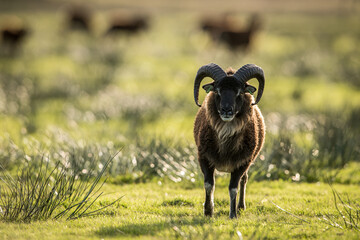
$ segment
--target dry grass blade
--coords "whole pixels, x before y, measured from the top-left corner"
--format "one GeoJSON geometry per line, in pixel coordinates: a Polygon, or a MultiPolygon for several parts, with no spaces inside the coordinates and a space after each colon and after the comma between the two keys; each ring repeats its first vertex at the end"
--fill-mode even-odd
{"type": "Polygon", "coordinates": [[[348,195],[347,198],[347,202],[344,201],[342,197],[335,189],[331,183],[329,181],[329,185],[332,191],[334,199],[334,204],[338,214],[337,216],[333,216],[333,218],[340,218],[343,223],[343,226],[338,223],[333,219],[332,219],[330,214],[326,214],[324,215],[328,218],[327,219],[323,219],[328,222],[331,226],[336,227],[343,229],[353,229],[359,231],[360,231],[360,227],[359,225],[360,221],[360,217],[359,216],[360,210],[359,206],[351,202],[348,195]]]}
{"type": "Polygon", "coordinates": [[[123,198],[125,196],[121,196],[121,197],[112,202],[111,203],[104,206],[98,209],[91,212],[85,213],[81,216],[84,217],[98,215],[96,214],[95,214],[108,207],[111,206],[123,198]]]}
{"type": "MultiPolygon", "coordinates": [[[[102,170],[98,175],[89,189],[82,200],[81,200],[80,204],[78,204],[76,208],[67,218],[67,220],[74,219],[81,217],[86,211],[88,208],[92,206],[94,202],[102,193],[101,193],[96,197],[94,201],[87,206],[83,212],[79,213],[86,205],[94,195],[93,192],[95,188],[96,190],[97,185],[99,182],[103,174],[107,168],[114,158],[119,152],[117,153],[107,161],[102,170]],[[89,195],[93,194],[92,196],[91,196],[89,195]]],[[[100,187],[95,191],[95,193],[98,192],[105,182],[105,180],[100,187]]]]}
{"type": "Polygon", "coordinates": [[[299,217],[294,214],[289,212],[282,208],[281,207],[270,200],[268,201],[271,203],[279,209],[288,214],[302,221],[310,224],[310,222],[299,217]]]}

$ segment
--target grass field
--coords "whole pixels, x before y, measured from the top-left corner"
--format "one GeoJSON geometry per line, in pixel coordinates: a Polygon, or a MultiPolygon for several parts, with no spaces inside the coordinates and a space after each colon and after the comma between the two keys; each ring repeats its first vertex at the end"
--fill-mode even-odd
{"type": "MultiPolygon", "coordinates": [[[[360,217],[360,126],[360,28],[357,1],[327,1],[325,5],[318,3],[312,5],[307,1],[293,5],[280,0],[269,5],[263,1],[238,3],[233,1],[231,7],[212,0],[204,10],[200,3],[187,1],[182,4],[160,0],[142,4],[136,2],[108,0],[94,3],[91,32],[70,31],[66,28],[65,1],[37,1],[32,4],[16,1],[0,3],[0,28],[16,15],[30,29],[30,33],[15,54],[9,55],[2,44],[0,51],[0,188],[0,239],[123,239],[243,239],[326,239],[360,239],[360,217]],[[215,216],[211,219],[203,217],[202,210],[204,195],[202,176],[197,163],[197,155],[192,134],[193,120],[198,109],[193,101],[193,81],[199,67],[212,61],[225,68],[229,66],[237,68],[247,63],[255,63],[264,69],[266,80],[264,95],[259,105],[265,118],[267,129],[266,142],[259,158],[251,168],[247,192],[247,209],[235,220],[229,220],[228,175],[218,173],[215,197],[215,216]],[[50,217],[25,220],[8,217],[5,213],[17,208],[3,204],[15,197],[8,190],[15,186],[25,195],[32,184],[37,183],[47,185],[40,191],[54,200],[55,185],[64,186],[60,179],[73,180],[76,187],[68,189],[77,192],[76,184],[91,184],[97,176],[108,181],[98,191],[104,193],[88,208],[88,212],[104,207],[122,196],[116,203],[100,211],[99,215],[71,220],[65,218],[53,219],[54,215],[70,206],[71,196],[63,190],[66,201],[62,202],[50,217]],[[248,51],[233,51],[200,30],[199,24],[203,16],[217,15],[235,9],[240,11],[230,11],[232,20],[244,25],[253,12],[260,12],[262,19],[262,27],[248,51]],[[104,36],[110,15],[119,10],[126,13],[143,12],[149,16],[149,29],[134,35],[104,36]],[[112,162],[103,173],[110,158],[112,162]],[[338,193],[332,191],[329,181],[338,193]],[[53,175],[47,178],[53,168],[53,175]]],[[[206,93],[200,92],[200,100],[204,99],[206,93]]]]}
{"type": "MultiPolygon", "coordinates": [[[[229,220],[227,179],[221,179],[217,184],[215,195],[215,215],[212,219],[204,218],[202,213],[203,189],[199,187],[189,188],[181,184],[167,183],[156,183],[116,185],[109,184],[104,186],[104,191],[108,193],[98,204],[113,200],[120,194],[124,195],[121,201],[103,212],[100,216],[69,221],[53,221],[26,223],[1,223],[0,228],[2,239],[37,239],[41,238],[52,239],[112,239],[238,239],[239,232],[246,239],[358,239],[360,235],[359,231],[339,228],[344,226],[341,218],[335,207],[331,189],[327,184],[288,183],[279,181],[250,183],[247,190],[247,203],[248,209],[235,220],[229,220]],[[332,227],[326,219],[330,218],[338,223],[338,227],[332,227]],[[296,216],[291,215],[283,211],[284,209],[296,216]]],[[[348,194],[349,198],[359,201],[359,185],[336,185],[333,187],[344,195],[348,194]]]]}

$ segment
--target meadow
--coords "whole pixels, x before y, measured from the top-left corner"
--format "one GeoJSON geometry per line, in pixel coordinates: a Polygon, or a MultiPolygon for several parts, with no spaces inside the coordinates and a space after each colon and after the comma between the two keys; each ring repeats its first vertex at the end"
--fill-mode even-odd
{"type": "MultiPolygon", "coordinates": [[[[220,239],[306,239],[358,239],[360,235],[360,125],[360,23],[356,12],[331,11],[319,14],[311,12],[265,12],[261,15],[263,24],[249,50],[230,50],[220,42],[214,42],[208,34],[200,30],[199,22],[206,13],[192,10],[181,11],[165,10],[150,13],[149,28],[134,35],[104,36],[111,10],[105,7],[94,11],[91,33],[66,29],[64,9],[58,8],[24,10],[8,6],[7,10],[0,11],[0,23],[13,13],[23,20],[32,31],[16,54],[10,57],[2,51],[0,57],[0,188],[0,238],[5,239],[69,239],[75,237],[81,239],[220,239]],[[228,174],[218,173],[215,195],[215,216],[211,220],[202,216],[202,205],[204,198],[202,176],[197,163],[197,155],[192,134],[194,117],[198,109],[193,100],[193,81],[199,67],[212,61],[225,68],[229,66],[237,68],[247,63],[255,63],[264,69],[266,80],[264,95],[259,104],[267,125],[266,142],[261,154],[250,170],[247,197],[248,208],[235,220],[228,220],[229,208],[227,186],[229,178],[228,174]],[[27,201],[31,205],[37,201],[26,197],[37,184],[44,187],[35,191],[53,203],[53,212],[43,204],[44,213],[34,207],[30,215],[10,215],[15,194],[19,203],[27,201]],[[63,190],[64,201],[56,203],[54,192],[60,195],[63,190]],[[83,210],[70,214],[78,205],[82,200],[83,210]],[[62,215],[58,215],[73,204],[77,205],[62,215]],[[67,190],[80,194],[72,198],[67,190]]],[[[244,24],[250,16],[249,12],[233,13],[233,19],[244,24]]],[[[204,99],[205,92],[200,92],[200,100],[204,99]]]]}

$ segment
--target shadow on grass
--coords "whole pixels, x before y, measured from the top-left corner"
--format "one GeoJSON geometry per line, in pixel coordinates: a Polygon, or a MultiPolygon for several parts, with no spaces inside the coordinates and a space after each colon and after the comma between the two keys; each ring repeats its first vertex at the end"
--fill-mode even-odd
{"type": "Polygon", "coordinates": [[[191,225],[202,226],[210,221],[209,219],[202,217],[195,217],[189,220],[180,218],[178,219],[171,219],[159,222],[153,223],[146,223],[148,222],[140,223],[135,223],[125,224],[121,226],[109,226],[103,227],[96,231],[95,234],[102,237],[129,236],[154,235],[162,231],[174,228],[175,227],[179,227],[191,225]]]}

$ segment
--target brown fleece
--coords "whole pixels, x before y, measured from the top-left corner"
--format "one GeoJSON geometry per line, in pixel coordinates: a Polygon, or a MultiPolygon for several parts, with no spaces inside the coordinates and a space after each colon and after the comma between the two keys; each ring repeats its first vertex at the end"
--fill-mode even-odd
{"type": "Polygon", "coordinates": [[[263,117],[257,105],[252,106],[251,104],[254,100],[253,96],[248,93],[245,94],[242,110],[238,113],[232,121],[228,122],[222,121],[216,108],[214,92],[210,92],[207,96],[202,106],[197,113],[194,126],[194,134],[195,140],[198,150],[198,157],[199,161],[206,161],[220,171],[228,172],[232,172],[242,166],[248,168],[257,156],[263,145],[265,138],[265,125],[263,117]]]}

